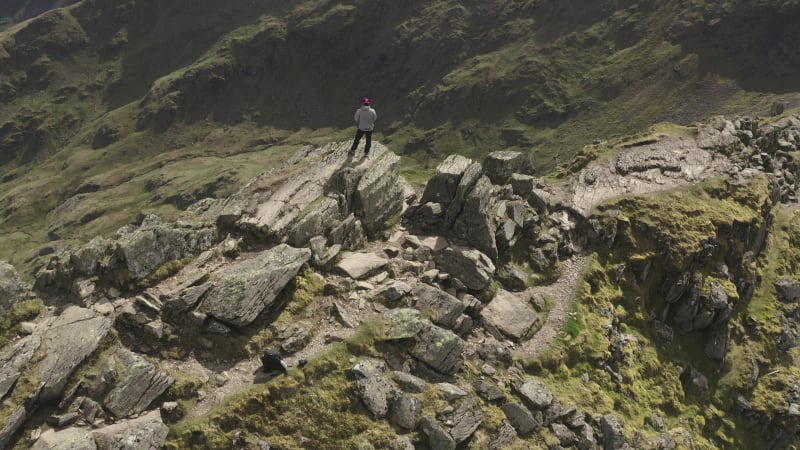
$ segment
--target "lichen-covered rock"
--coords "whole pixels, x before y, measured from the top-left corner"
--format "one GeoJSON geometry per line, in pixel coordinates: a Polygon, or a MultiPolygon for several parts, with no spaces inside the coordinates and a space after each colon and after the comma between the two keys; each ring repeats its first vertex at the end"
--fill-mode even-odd
{"type": "Polygon", "coordinates": [[[169,429],[163,422],[159,411],[155,410],[147,414],[135,419],[125,421],[95,430],[92,433],[96,441],[98,450],[160,450],[164,446],[169,429]]]}
{"type": "Polygon", "coordinates": [[[352,370],[356,377],[356,382],[358,391],[363,404],[373,415],[377,419],[386,417],[390,406],[389,402],[392,397],[393,387],[383,374],[382,364],[366,360],[358,363],[352,370]]]}
{"type": "Polygon", "coordinates": [[[407,430],[414,430],[418,423],[422,408],[422,404],[420,400],[410,395],[397,391],[394,395],[392,402],[390,420],[396,425],[407,430]]]}
{"type": "Polygon", "coordinates": [[[437,371],[443,374],[450,375],[454,374],[463,366],[463,354],[466,344],[459,336],[452,332],[438,327],[428,322],[423,322],[421,331],[416,337],[416,341],[409,353],[415,358],[427,364],[437,371]]]}
{"type": "Polygon", "coordinates": [[[387,311],[385,315],[389,322],[387,332],[385,338],[388,340],[399,340],[416,338],[422,330],[424,326],[422,321],[420,312],[418,310],[409,308],[400,308],[387,311]]]}
{"type": "Polygon", "coordinates": [[[114,357],[117,361],[117,366],[124,370],[120,380],[108,393],[103,401],[104,408],[118,418],[122,418],[137,414],[143,411],[174,382],[174,378],[167,373],[158,370],[156,366],[141,356],[133,353],[124,348],[116,351],[114,357]]]}
{"type": "Polygon", "coordinates": [[[495,329],[507,336],[519,341],[529,336],[533,326],[539,321],[537,313],[529,306],[528,302],[516,295],[500,288],[488,305],[484,307],[480,314],[482,319],[487,327],[491,329],[495,329]]]}
{"type": "Polygon", "coordinates": [[[28,287],[23,282],[19,275],[12,265],[4,261],[0,261],[0,318],[16,303],[24,299],[28,291],[28,287]]]}
{"type": "Polygon", "coordinates": [[[233,264],[229,266],[215,277],[212,288],[207,292],[198,308],[200,312],[206,313],[222,321],[237,327],[246,326],[256,319],[260,313],[272,303],[288,282],[294,278],[302,265],[309,261],[312,252],[308,249],[296,249],[284,243],[264,252],[256,258],[233,264]]]}
{"type": "Polygon", "coordinates": [[[412,293],[414,301],[413,306],[420,311],[427,317],[436,324],[448,328],[453,329],[456,325],[459,318],[465,310],[465,305],[455,297],[437,288],[424,283],[420,283],[414,289],[412,293]]]}
{"type": "Polygon", "coordinates": [[[496,269],[491,259],[481,252],[477,250],[458,246],[454,246],[445,249],[435,256],[437,267],[463,282],[466,287],[472,290],[477,291],[486,287],[492,279],[496,269]]]}
{"type": "Polygon", "coordinates": [[[623,430],[623,427],[619,420],[614,416],[610,414],[606,414],[600,418],[600,426],[603,433],[603,444],[605,450],[618,450],[630,448],[623,430]]]}

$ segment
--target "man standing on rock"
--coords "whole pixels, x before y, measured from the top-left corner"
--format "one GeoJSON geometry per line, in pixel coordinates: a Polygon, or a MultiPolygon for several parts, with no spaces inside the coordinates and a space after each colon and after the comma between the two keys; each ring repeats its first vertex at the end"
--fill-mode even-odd
{"type": "Polygon", "coordinates": [[[357,125],[356,135],[354,141],[348,154],[350,157],[354,156],[357,147],[363,135],[366,139],[364,155],[365,158],[369,156],[371,145],[372,133],[374,128],[374,124],[377,119],[377,113],[370,105],[370,99],[366,97],[362,99],[362,106],[355,111],[354,119],[357,125]]]}

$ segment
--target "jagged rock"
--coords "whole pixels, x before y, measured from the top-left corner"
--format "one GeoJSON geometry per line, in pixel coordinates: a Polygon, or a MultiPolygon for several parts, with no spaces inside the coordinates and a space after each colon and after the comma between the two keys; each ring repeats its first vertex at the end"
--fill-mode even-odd
{"type": "Polygon", "coordinates": [[[484,288],[489,284],[496,269],[490,258],[484,254],[477,250],[458,246],[454,246],[444,250],[435,256],[437,267],[463,282],[466,287],[474,291],[478,291],[484,288]]]}
{"type": "Polygon", "coordinates": [[[462,176],[464,172],[474,161],[459,155],[450,155],[441,163],[437,166],[436,171],[431,177],[427,183],[419,204],[424,204],[430,202],[439,203],[447,207],[455,196],[462,176]]]}
{"type": "Polygon", "coordinates": [[[780,278],[775,283],[776,290],[780,301],[786,303],[793,303],[800,302],[800,280],[792,278],[780,278]]]}
{"type": "Polygon", "coordinates": [[[393,391],[391,384],[383,374],[382,364],[371,361],[364,360],[359,362],[352,370],[356,377],[357,388],[362,402],[365,406],[373,415],[376,419],[385,418],[389,410],[389,398],[393,391]]]}
{"type": "Polygon", "coordinates": [[[600,426],[602,430],[604,439],[603,440],[605,450],[617,450],[630,448],[629,447],[626,436],[623,431],[623,427],[619,420],[614,416],[610,414],[606,414],[599,419],[600,426]]]}
{"type": "MultiPolygon", "coordinates": [[[[529,306],[528,302],[518,297],[519,296],[499,288],[494,298],[484,307],[480,314],[485,326],[489,329],[494,329],[507,336],[519,341],[528,337],[532,328],[539,321],[538,314],[529,306]]],[[[500,340],[501,336],[495,336],[500,340]]]]}
{"type": "Polygon", "coordinates": [[[130,417],[143,411],[175,381],[168,373],[158,370],[156,366],[148,361],[144,357],[135,354],[126,349],[119,349],[113,354],[118,366],[124,371],[119,382],[114,387],[105,397],[103,401],[104,408],[118,418],[130,417]]]}
{"type": "Polygon", "coordinates": [[[409,353],[415,358],[427,364],[440,373],[447,375],[451,375],[457,372],[463,366],[463,354],[466,344],[462,339],[452,332],[438,327],[428,322],[423,322],[421,331],[416,337],[416,341],[409,353]]]}
{"type": "Polygon", "coordinates": [[[405,372],[398,371],[394,371],[392,375],[392,380],[402,389],[407,392],[420,393],[424,391],[427,386],[427,382],[420,378],[405,372]]]}
{"type": "Polygon", "coordinates": [[[108,270],[115,273],[114,278],[119,281],[136,280],[143,279],[167,262],[194,256],[212,247],[217,238],[216,229],[206,228],[197,230],[189,228],[182,228],[159,224],[150,227],[144,223],[139,228],[129,232],[122,232],[116,242],[108,264],[108,270]]]}
{"type": "Polygon", "coordinates": [[[509,181],[512,187],[513,193],[521,197],[526,198],[531,193],[533,189],[537,187],[537,179],[530,175],[521,174],[517,173],[513,173],[509,181]]]}
{"type": "Polygon", "coordinates": [[[577,438],[573,432],[569,428],[562,424],[558,423],[552,423],[550,426],[553,433],[559,440],[562,446],[567,447],[575,442],[577,438]]]}
{"type": "Polygon", "coordinates": [[[0,354],[0,398],[5,398],[6,395],[14,385],[24,369],[30,361],[41,344],[41,337],[33,335],[22,339],[12,345],[5,347],[0,354]]]}
{"type": "Polygon", "coordinates": [[[130,449],[145,450],[157,450],[163,448],[169,429],[163,422],[159,411],[155,410],[147,414],[135,419],[125,421],[92,431],[99,450],[126,450],[130,449]]]}
{"type": "Polygon", "coordinates": [[[592,450],[596,448],[597,443],[596,439],[594,435],[594,430],[589,424],[583,423],[572,429],[578,428],[575,431],[577,441],[576,446],[581,450],[592,450]]]}
{"type": "Polygon", "coordinates": [[[83,428],[70,428],[58,431],[51,429],[44,432],[34,444],[30,450],[96,450],[97,448],[93,434],[89,429],[83,428]]]}
{"type": "Polygon", "coordinates": [[[419,283],[413,290],[412,294],[414,301],[413,306],[422,312],[422,314],[438,325],[452,329],[456,326],[460,317],[465,309],[465,305],[455,297],[439,289],[424,283],[419,283]]]}
{"type": "Polygon", "coordinates": [[[490,181],[485,177],[480,177],[473,187],[466,193],[461,211],[453,223],[452,229],[455,234],[486,255],[493,261],[497,261],[498,253],[495,238],[493,218],[489,210],[492,188],[490,181]]]}
{"type": "Polygon", "coordinates": [[[382,229],[389,220],[401,212],[405,196],[399,180],[400,157],[384,148],[378,147],[372,161],[371,167],[360,180],[354,195],[354,207],[365,229],[370,232],[382,229]]]}
{"type": "Polygon", "coordinates": [[[506,417],[513,426],[517,433],[522,436],[526,436],[540,428],[542,425],[542,415],[540,411],[535,415],[531,413],[528,409],[514,402],[508,402],[501,407],[506,417]]]}
{"type": "Polygon", "coordinates": [[[486,382],[481,380],[474,382],[473,386],[478,394],[479,395],[486,400],[491,402],[496,401],[504,401],[506,397],[505,393],[497,386],[486,382]]]}
{"type": "Polygon", "coordinates": [[[220,320],[237,327],[243,327],[255,320],[262,311],[271,304],[289,281],[294,278],[299,270],[311,258],[311,251],[307,249],[295,249],[284,243],[264,252],[256,258],[232,264],[216,276],[211,289],[207,292],[198,308],[200,312],[206,313],[220,320]]]}
{"type": "Polygon", "coordinates": [[[396,391],[391,406],[391,411],[390,420],[396,425],[407,430],[413,430],[416,428],[422,408],[422,403],[416,398],[402,392],[396,391]]]}
{"type": "Polygon", "coordinates": [[[536,378],[527,377],[521,385],[514,385],[516,392],[532,407],[538,410],[546,409],[553,401],[553,395],[549,388],[536,378]]]}
{"type": "Polygon", "coordinates": [[[428,438],[428,445],[431,450],[456,450],[456,442],[447,431],[435,418],[430,417],[426,417],[421,420],[420,426],[421,430],[428,438]]]}
{"type": "Polygon", "coordinates": [[[525,155],[519,152],[509,151],[497,151],[489,153],[484,161],[484,171],[488,178],[490,178],[493,184],[501,185],[510,182],[513,173],[526,174],[530,174],[532,170],[530,159],[525,155]]]}
{"type": "Polygon", "coordinates": [[[442,393],[445,399],[449,402],[453,402],[453,401],[467,396],[469,394],[459,387],[455,385],[450,383],[443,382],[436,384],[437,389],[442,393]]]}
{"type": "Polygon", "coordinates": [[[344,256],[341,261],[337,264],[337,268],[352,278],[358,280],[373,275],[377,272],[384,269],[388,265],[389,259],[372,253],[349,253],[344,256]]]}
{"type": "Polygon", "coordinates": [[[536,209],[540,213],[549,211],[550,202],[551,196],[550,192],[542,189],[535,188],[528,194],[527,199],[530,205],[536,209]]]}
{"type": "Polygon", "coordinates": [[[444,226],[448,228],[452,228],[461,214],[465,213],[465,204],[471,191],[472,191],[477,181],[481,178],[483,170],[480,164],[476,163],[472,163],[463,172],[459,181],[455,194],[447,206],[444,217],[444,226]]]}
{"type": "Polygon", "coordinates": [[[483,412],[478,406],[473,398],[469,397],[463,401],[453,415],[452,419],[453,425],[450,433],[454,440],[459,444],[468,440],[477,429],[482,424],[484,416],[483,412]]]}
{"type": "Polygon", "coordinates": [[[4,261],[0,261],[0,318],[16,303],[24,299],[28,292],[28,288],[23,282],[19,275],[12,265],[4,261]]]}
{"type": "Polygon", "coordinates": [[[359,322],[358,318],[349,312],[343,305],[336,301],[334,301],[332,307],[332,315],[336,317],[339,322],[343,325],[348,328],[354,328],[358,326],[359,322]]]}
{"type": "Polygon", "coordinates": [[[516,440],[517,436],[516,430],[512,424],[504,420],[502,424],[492,438],[489,444],[489,449],[494,450],[506,448],[510,444],[516,440]]]}
{"type": "Polygon", "coordinates": [[[306,245],[312,237],[326,234],[332,223],[338,223],[342,218],[342,214],[339,203],[336,198],[327,197],[323,197],[313,205],[313,209],[304,214],[300,214],[298,219],[290,227],[286,233],[285,238],[287,243],[295,247],[302,247],[306,245]]]}
{"type": "Polygon", "coordinates": [[[497,276],[504,288],[510,291],[519,292],[525,290],[530,282],[530,278],[526,272],[519,267],[513,264],[504,264],[498,271],[497,276]]]}
{"type": "Polygon", "coordinates": [[[205,283],[198,286],[191,286],[184,289],[173,297],[168,298],[165,304],[165,309],[176,313],[188,311],[196,306],[206,292],[212,287],[212,283],[205,283]]]}
{"type": "Polygon", "coordinates": [[[412,291],[412,287],[408,284],[402,281],[395,281],[379,288],[373,293],[373,298],[387,304],[392,304],[412,291]]]}

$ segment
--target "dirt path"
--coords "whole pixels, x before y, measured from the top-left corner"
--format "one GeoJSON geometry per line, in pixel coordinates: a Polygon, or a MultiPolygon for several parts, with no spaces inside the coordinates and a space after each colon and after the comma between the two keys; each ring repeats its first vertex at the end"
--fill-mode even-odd
{"type": "Polygon", "coordinates": [[[531,294],[539,293],[552,299],[553,305],[542,328],[529,340],[517,347],[515,354],[527,359],[540,355],[543,350],[547,349],[561,332],[570,310],[571,300],[585,269],[588,258],[582,254],[578,254],[563,262],[563,272],[560,278],[553,283],[546,285],[537,286],[528,290],[524,295],[529,299],[531,294]]]}

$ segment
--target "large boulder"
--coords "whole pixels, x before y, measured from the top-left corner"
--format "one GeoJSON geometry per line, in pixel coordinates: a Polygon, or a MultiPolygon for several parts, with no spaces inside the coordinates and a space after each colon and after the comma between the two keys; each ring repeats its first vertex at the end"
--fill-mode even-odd
{"type": "Polygon", "coordinates": [[[455,297],[437,288],[424,283],[419,283],[414,289],[412,293],[414,301],[413,306],[420,311],[434,323],[441,326],[452,329],[457,325],[458,321],[465,309],[465,305],[455,297]]]}
{"type": "Polygon", "coordinates": [[[437,267],[463,282],[466,287],[472,290],[477,291],[481,290],[489,284],[496,270],[496,268],[491,259],[486,255],[478,250],[459,246],[454,246],[445,249],[435,256],[437,267]]]}
{"type": "Polygon", "coordinates": [[[63,430],[59,430],[51,429],[44,432],[34,444],[30,450],[97,450],[97,445],[90,429],[84,428],[68,428],[63,430]]]}
{"type": "Polygon", "coordinates": [[[427,183],[420,202],[422,205],[429,202],[440,204],[447,208],[455,196],[463,174],[473,163],[473,161],[460,155],[450,155],[441,163],[437,166],[436,171],[431,177],[427,183]]]}
{"type": "Polygon", "coordinates": [[[399,178],[400,157],[382,147],[376,147],[372,159],[371,166],[360,180],[356,189],[354,197],[353,208],[366,230],[372,232],[385,228],[387,222],[402,211],[404,199],[404,193],[399,178]]]}
{"type": "Polygon", "coordinates": [[[484,172],[491,180],[493,184],[502,185],[510,182],[513,173],[517,173],[531,175],[532,169],[530,159],[525,155],[519,152],[511,151],[495,151],[488,154],[484,161],[484,172]]]}
{"type": "Polygon", "coordinates": [[[515,385],[515,389],[520,396],[533,408],[537,410],[545,410],[553,401],[553,394],[546,385],[537,379],[532,377],[524,379],[523,384],[515,385]]]}
{"type": "Polygon", "coordinates": [[[453,232],[471,245],[489,256],[493,261],[497,261],[498,253],[495,238],[495,228],[490,208],[492,186],[488,178],[480,177],[466,194],[463,201],[463,205],[452,226],[453,232]]]}
{"type": "Polygon", "coordinates": [[[105,397],[102,405],[117,418],[122,418],[137,414],[143,411],[174,382],[174,378],[167,373],[159,370],[156,366],[143,357],[123,348],[116,351],[114,355],[117,367],[120,367],[123,372],[121,379],[105,397]]]}
{"type": "Polygon", "coordinates": [[[372,414],[376,419],[380,419],[386,416],[389,410],[390,404],[390,399],[393,399],[393,388],[391,382],[384,376],[382,364],[372,361],[365,360],[358,363],[352,370],[356,378],[357,387],[361,400],[364,405],[372,414]]]}
{"type": "Polygon", "coordinates": [[[446,209],[444,219],[445,227],[452,228],[455,223],[457,218],[463,213],[468,194],[471,192],[478,181],[482,176],[483,172],[482,166],[478,163],[471,163],[464,171],[457,186],[455,194],[446,209]]]}
{"type": "Polygon", "coordinates": [[[298,249],[282,244],[260,254],[258,257],[228,266],[225,270],[217,274],[212,287],[203,298],[198,310],[236,327],[243,327],[253,322],[264,309],[271,305],[286,285],[295,277],[299,270],[311,258],[311,252],[308,248],[298,249]]]}
{"type": "Polygon", "coordinates": [[[529,304],[518,295],[499,288],[494,298],[491,301],[481,312],[481,317],[486,326],[518,341],[528,337],[533,327],[539,320],[538,315],[529,304]]]}
{"type": "Polygon", "coordinates": [[[0,261],[0,318],[16,303],[24,299],[27,294],[28,289],[13,266],[4,261],[0,261]]]}
{"type": "Polygon", "coordinates": [[[484,414],[473,397],[467,397],[460,405],[453,415],[453,426],[450,433],[454,440],[459,444],[468,440],[483,422],[484,414]]]}
{"type": "Polygon", "coordinates": [[[778,298],[781,302],[788,303],[796,303],[800,302],[800,279],[784,277],[777,280],[775,283],[778,298]]]}
{"type": "Polygon", "coordinates": [[[169,429],[163,422],[159,411],[155,410],[138,418],[122,422],[92,431],[98,450],[157,450],[162,449],[165,443],[169,429]]]}
{"type": "Polygon", "coordinates": [[[371,253],[364,253],[356,252],[346,254],[337,265],[338,269],[354,279],[361,279],[374,274],[388,265],[389,261],[387,258],[371,253]]]}
{"type": "Polygon", "coordinates": [[[463,355],[466,345],[464,341],[457,335],[451,331],[440,328],[428,322],[422,322],[422,329],[416,337],[416,341],[410,350],[410,354],[416,359],[425,363],[440,373],[447,375],[453,375],[463,366],[463,355]]]}

